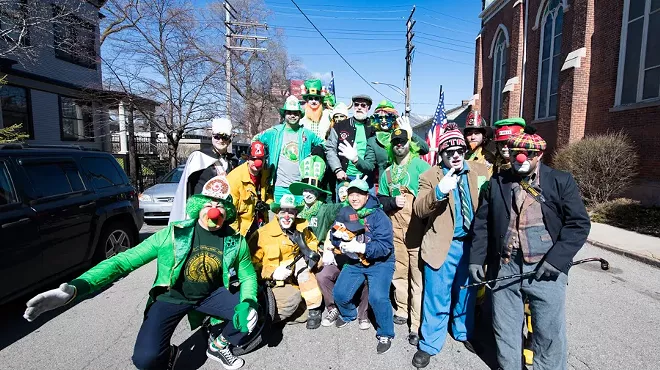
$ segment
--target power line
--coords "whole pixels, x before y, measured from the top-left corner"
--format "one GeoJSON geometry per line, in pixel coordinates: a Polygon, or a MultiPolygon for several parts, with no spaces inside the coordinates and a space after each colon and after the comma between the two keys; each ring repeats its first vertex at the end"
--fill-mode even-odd
{"type": "Polygon", "coordinates": [[[446,30],[453,32],[461,33],[465,34],[472,35],[475,33],[473,32],[469,32],[455,29],[446,27],[432,23],[420,20],[419,22],[423,24],[429,25],[434,27],[446,30]]]}
{"type": "Polygon", "coordinates": [[[439,43],[448,45],[453,46],[470,49],[470,50],[474,50],[474,47],[465,45],[456,44],[431,38],[422,36],[418,36],[419,39],[428,40],[432,42],[439,43]]]}
{"type": "Polygon", "coordinates": [[[439,46],[421,41],[418,41],[418,44],[425,45],[432,47],[441,49],[446,51],[450,51],[468,54],[474,54],[474,51],[467,51],[459,50],[448,48],[441,46],[439,46]]]}
{"type": "MultiPolygon", "coordinates": [[[[350,20],[373,21],[400,21],[405,19],[403,17],[391,18],[369,17],[359,17],[351,18],[345,17],[329,16],[317,15],[313,15],[314,18],[336,19],[345,20],[350,20]]],[[[277,15],[281,16],[285,16],[298,17],[298,14],[285,13],[279,12],[273,12],[277,15]]]]}
{"type": "Polygon", "coordinates": [[[416,32],[421,35],[423,35],[430,36],[435,38],[444,39],[452,41],[458,42],[474,46],[474,41],[468,41],[451,38],[442,36],[439,36],[431,33],[423,32],[418,32],[420,31],[416,32]]]}
{"type": "MultiPolygon", "coordinates": [[[[400,49],[377,50],[372,51],[356,52],[345,53],[345,55],[357,55],[368,54],[385,53],[401,51],[406,50],[403,48],[398,48],[400,49]]],[[[331,56],[336,54],[328,54],[310,53],[306,53],[304,54],[295,54],[293,55],[300,56],[331,56]]]]}
{"type": "MultiPolygon", "coordinates": [[[[369,14],[380,13],[399,13],[407,11],[403,9],[401,10],[345,10],[341,10],[319,9],[307,9],[307,11],[321,12],[336,13],[363,13],[368,12],[369,14]]],[[[297,9],[285,6],[272,5],[268,5],[269,8],[275,8],[289,10],[295,10],[297,9]]]]}
{"type": "MultiPolygon", "coordinates": [[[[468,23],[473,24],[479,24],[479,22],[469,20],[461,18],[437,11],[423,6],[419,6],[419,8],[424,10],[438,14],[446,17],[451,18],[468,23]]],[[[427,15],[427,17],[438,20],[443,21],[439,19],[434,17],[432,17],[427,15]]]]}
{"type": "MultiPolygon", "coordinates": [[[[331,8],[340,8],[345,9],[346,7],[345,5],[327,4],[320,4],[316,1],[313,2],[315,6],[331,8]]],[[[278,2],[270,1],[265,2],[265,5],[271,4],[282,5],[289,5],[289,3],[287,2],[278,2]]],[[[388,8],[410,8],[411,4],[409,5],[398,5],[388,6],[388,8]]],[[[365,12],[370,12],[372,8],[366,7],[368,8],[360,8],[365,10],[363,11],[365,12]]]]}
{"type": "MultiPolygon", "coordinates": [[[[401,41],[401,39],[387,38],[367,38],[345,37],[330,37],[331,39],[336,40],[354,40],[375,41],[401,41]]],[[[307,38],[316,37],[313,35],[284,35],[285,37],[298,38],[307,38]]]]}
{"type": "Polygon", "coordinates": [[[386,96],[377,89],[356,70],[346,59],[332,44],[323,34],[309,18],[298,5],[294,0],[290,0],[296,7],[299,11],[316,30],[337,54],[369,87],[388,100],[393,100],[386,96]]]}
{"type": "Polygon", "coordinates": [[[472,67],[473,67],[473,64],[455,60],[449,59],[435,55],[430,54],[418,51],[416,51],[416,53],[435,58],[446,61],[464,65],[468,65],[472,67]]]}
{"type": "MultiPolygon", "coordinates": [[[[385,33],[377,31],[372,31],[364,30],[366,31],[356,30],[334,30],[326,29],[326,32],[330,32],[339,34],[358,35],[362,35],[367,34],[374,35],[393,36],[398,35],[403,36],[403,31],[389,31],[389,33],[385,33]]],[[[302,32],[317,33],[314,29],[310,28],[296,27],[285,27],[269,25],[272,27],[271,28],[284,30],[287,31],[298,31],[302,32]]]]}

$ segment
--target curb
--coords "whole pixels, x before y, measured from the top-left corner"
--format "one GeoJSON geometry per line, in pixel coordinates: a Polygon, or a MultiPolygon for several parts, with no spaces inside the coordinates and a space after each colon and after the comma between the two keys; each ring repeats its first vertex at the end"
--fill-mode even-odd
{"type": "Polygon", "coordinates": [[[587,239],[587,243],[592,245],[609,251],[618,254],[658,268],[660,268],[660,260],[643,254],[633,252],[616,247],[599,242],[591,239],[587,239]]]}

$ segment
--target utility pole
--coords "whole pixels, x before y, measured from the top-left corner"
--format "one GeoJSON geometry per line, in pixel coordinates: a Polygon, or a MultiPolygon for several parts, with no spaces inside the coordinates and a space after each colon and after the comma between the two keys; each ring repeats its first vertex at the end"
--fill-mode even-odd
{"type": "Polygon", "coordinates": [[[411,112],[410,97],[411,76],[412,58],[412,54],[415,47],[412,42],[414,35],[413,28],[416,22],[412,18],[416,8],[414,5],[408,19],[406,23],[407,30],[406,53],[406,66],[405,107],[405,115],[409,117],[411,112]]]}
{"type": "Polygon", "coordinates": [[[236,15],[238,13],[227,0],[223,4],[225,11],[225,38],[226,60],[225,72],[226,84],[226,114],[227,118],[231,119],[231,94],[232,62],[231,64],[232,51],[242,51],[249,52],[266,51],[266,48],[254,47],[232,46],[232,39],[251,39],[257,42],[269,39],[263,36],[236,34],[232,26],[247,28],[262,28],[267,29],[268,25],[260,23],[239,21],[236,15]]]}

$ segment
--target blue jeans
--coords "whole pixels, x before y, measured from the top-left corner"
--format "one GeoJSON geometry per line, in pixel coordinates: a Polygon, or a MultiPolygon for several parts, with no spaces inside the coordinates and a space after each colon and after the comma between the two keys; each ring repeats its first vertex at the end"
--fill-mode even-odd
{"type": "MultiPolygon", "coordinates": [[[[504,370],[521,369],[523,361],[522,356],[523,350],[522,345],[521,332],[524,322],[524,299],[528,298],[532,315],[532,324],[533,332],[532,348],[534,352],[533,368],[541,370],[564,370],[568,367],[565,313],[565,303],[566,289],[568,278],[566,274],[561,273],[557,279],[553,281],[545,280],[539,281],[532,279],[514,279],[498,282],[492,291],[493,325],[497,349],[497,357],[500,368],[504,370]]],[[[521,273],[536,270],[538,263],[528,264],[523,262],[522,253],[517,252],[512,255],[510,262],[501,265],[498,277],[521,273]]]]}
{"type": "Polygon", "coordinates": [[[223,329],[222,334],[231,344],[238,345],[247,334],[239,331],[233,325],[234,308],[240,302],[239,293],[233,294],[222,286],[200,303],[196,305],[171,303],[162,301],[155,301],[149,309],[139,331],[134,348],[132,360],[137,369],[164,369],[170,356],[170,340],[178,324],[187,313],[193,310],[228,321],[223,329]]]}
{"type": "Polygon", "coordinates": [[[460,289],[460,285],[466,285],[469,281],[469,249],[472,243],[455,240],[451,243],[447,258],[439,269],[434,269],[427,264],[424,265],[424,287],[421,330],[422,338],[419,343],[419,349],[431,355],[435,355],[440,352],[444,344],[448,330],[448,323],[451,314],[452,320],[452,332],[455,339],[459,341],[465,341],[470,338],[474,325],[474,312],[476,293],[474,289],[460,289]]]}
{"type": "Polygon", "coordinates": [[[395,269],[394,261],[386,261],[376,263],[366,267],[359,263],[350,265],[345,265],[342,269],[336,282],[333,292],[335,303],[339,310],[342,319],[347,322],[354,321],[357,317],[357,311],[353,299],[357,291],[363,284],[366,278],[368,289],[368,298],[369,304],[373,310],[376,322],[375,324],[377,337],[385,337],[394,338],[393,310],[390,298],[390,287],[395,269]]]}

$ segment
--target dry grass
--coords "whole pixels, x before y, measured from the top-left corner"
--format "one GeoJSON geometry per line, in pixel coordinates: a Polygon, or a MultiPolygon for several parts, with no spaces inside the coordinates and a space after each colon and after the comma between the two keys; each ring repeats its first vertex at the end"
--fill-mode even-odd
{"type": "Polygon", "coordinates": [[[621,198],[605,202],[589,207],[589,211],[592,221],[622,228],[631,231],[656,237],[660,237],[660,207],[644,207],[639,202],[628,199],[621,198]]]}

